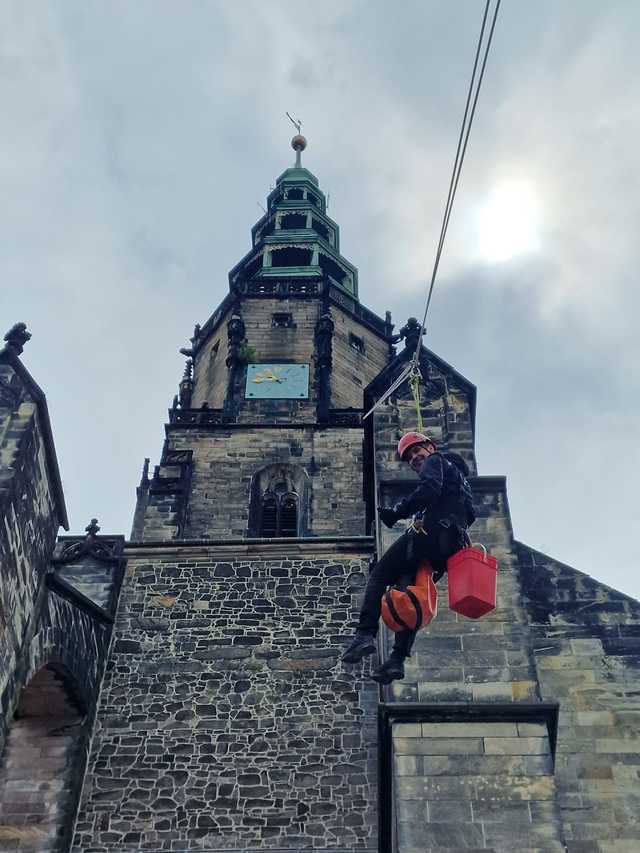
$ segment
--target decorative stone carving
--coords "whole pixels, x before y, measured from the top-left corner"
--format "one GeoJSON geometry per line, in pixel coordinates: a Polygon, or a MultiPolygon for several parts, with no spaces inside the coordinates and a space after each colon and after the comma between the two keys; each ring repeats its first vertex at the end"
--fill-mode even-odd
{"type": "Polygon", "coordinates": [[[33,337],[26,329],[26,323],[20,322],[14,325],[4,336],[6,344],[4,349],[10,351],[19,356],[23,352],[24,344],[33,337]]]}
{"type": "Polygon", "coordinates": [[[332,365],[332,342],[334,330],[334,323],[326,305],[325,310],[317,322],[315,332],[316,364],[316,378],[318,390],[317,416],[319,422],[326,423],[329,416],[330,394],[330,376],[332,365]]]}
{"type": "Polygon", "coordinates": [[[191,402],[194,388],[193,373],[193,363],[190,358],[186,363],[184,371],[184,374],[179,386],[179,404],[181,409],[189,409],[191,406],[191,402]]]}
{"type": "Polygon", "coordinates": [[[100,529],[97,519],[93,518],[86,528],[87,535],[84,539],[70,543],[64,546],[61,553],[51,560],[55,564],[67,563],[78,560],[86,556],[92,557],[103,562],[116,563],[120,561],[120,543],[97,536],[100,529]]]}
{"type": "Polygon", "coordinates": [[[201,326],[197,323],[194,328],[194,332],[192,337],[190,339],[192,345],[189,347],[180,348],[179,352],[183,354],[189,358],[193,358],[195,354],[201,332],[201,326]]]}
{"type": "Polygon", "coordinates": [[[226,361],[227,367],[236,366],[241,362],[240,350],[241,344],[245,337],[245,323],[239,315],[234,313],[227,324],[228,344],[228,355],[226,361]]]}
{"type": "Polygon", "coordinates": [[[324,313],[317,322],[316,327],[316,343],[318,366],[330,368],[332,364],[332,341],[334,329],[334,323],[329,313],[324,313]]]}
{"type": "Polygon", "coordinates": [[[139,484],[141,488],[148,486],[149,480],[149,471],[150,459],[145,457],[141,477],[140,484],[139,484]]]}

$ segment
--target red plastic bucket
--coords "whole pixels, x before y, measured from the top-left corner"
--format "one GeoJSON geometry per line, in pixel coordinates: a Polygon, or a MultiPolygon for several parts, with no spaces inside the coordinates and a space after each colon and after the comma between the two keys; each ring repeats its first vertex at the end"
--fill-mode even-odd
{"type": "Polygon", "coordinates": [[[497,559],[487,553],[482,545],[482,550],[476,547],[465,548],[454,554],[447,562],[449,607],[454,611],[469,618],[477,619],[495,609],[497,588],[497,559]]]}

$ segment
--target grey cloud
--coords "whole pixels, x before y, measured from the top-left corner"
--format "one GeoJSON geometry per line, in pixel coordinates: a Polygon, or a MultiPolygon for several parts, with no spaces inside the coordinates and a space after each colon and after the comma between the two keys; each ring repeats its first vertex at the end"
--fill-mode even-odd
{"type": "MultiPolygon", "coordinates": [[[[24,359],[48,394],[73,528],[79,531],[95,513],[107,531],[129,530],[136,482],[144,455],[159,456],[165,413],[183,369],[178,347],[185,345],[195,322],[203,322],[227,291],[227,272],[249,248],[249,230],[274,179],[292,160],[285,109],[302,117],[309,145],[304,161],[331,193],[331,214],[341,226],[343,253],[359,267],[362,300],[379,313],[390,307],[398,323],[421,312],[446,192],[480,14],[479,4],[405,3],[401,15],[382,2],[299,4],[294,14],[290,3],[195,4],[42,3],[37,18],[22,3],[4,4],[0,32],[0,91],[7,130],[0,141],[0,179],[3,190],[0,311],[7,327],[24,318],[34,333],[24,359]]],[[[637,137],[637,5],[630,2],[503,4],[436,291],[428,344],[479,386],[478,453],[482,473],[507,472],[517,536],[638,596],[636,572],[623,570],[624,536],[639,533],[630,471],[637,470],[638,384],[638,174],[633,140],[637,137]],[[538,187],[544,207],[540,252],[499,265],[484,263],[474,254],[472,215],[497,180],[522,174],[538,187]]]]}

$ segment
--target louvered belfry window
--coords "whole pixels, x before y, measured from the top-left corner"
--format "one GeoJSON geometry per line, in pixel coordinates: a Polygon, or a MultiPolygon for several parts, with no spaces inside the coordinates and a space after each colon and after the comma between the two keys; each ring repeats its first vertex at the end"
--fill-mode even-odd
{"type": "Polygon", "coordinates": [[[294,537],[297,535],[298,523],[298,502],[297,495],[291,494],[282,496],[280,508],[280,536],[285,537],[294,537]]]}
{"type": "Polygon", "coordinates": [[[260,536],[265,538],[286,537],[296,537],[298,533],[298,496],[293,493],[287,493],[283,495],[278,495],[272,492],[266,492],[262,497],[261,513],[260,536]]]}
{"type": "Polygon", "coordinates": [[[265,494],[262,501],[261,514],[261,526],[260,533],[261,537],[269,538],[273,538],[277,536],[278,518],[278,510],[277,499],[274,494],[265,494]]]}

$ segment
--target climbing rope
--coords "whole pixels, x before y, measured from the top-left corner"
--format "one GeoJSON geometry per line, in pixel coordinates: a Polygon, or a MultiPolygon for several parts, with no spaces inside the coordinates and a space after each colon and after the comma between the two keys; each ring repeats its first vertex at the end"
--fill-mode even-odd
{"type": "Polygon", "coordinates": [[[442,224],[431,277],[423,318],[414,353],[411,361],[394,382],[364,416],[364,420],[384,403],[404,381],[408,378],[416,407],[418,430],[423,432],[423,426],[419,395],[419,385],[422,378],[419,366],[419,360],[423,337],[426,333],[426,322],[453,205],[458,186],[473,121],[491,44],[501,0],[497,0],[481,66],[480,72],[474,94],[474,88],[479,59],[483,44],[486,25],[491,0],[486,0],[480,33],[474,59],[473,69],[463,116],[442,224]],[[468,110],[473,99],[471,111],[468,110]]]}

